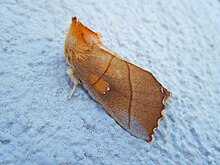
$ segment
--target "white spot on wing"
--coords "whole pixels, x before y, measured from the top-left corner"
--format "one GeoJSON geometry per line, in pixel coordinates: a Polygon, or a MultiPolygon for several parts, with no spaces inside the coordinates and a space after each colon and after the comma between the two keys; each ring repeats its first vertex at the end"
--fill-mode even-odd
{"type": "Polygon", "coordinates": [[[105,91],[103,91],[104,96],[106,93],[107,95],[107,91],[108,92],[111,90],[110,87],[107,87],[105,91]]]}
{"type": "Polygon", "coordinates": [[[110,91],[110,87],[106,87],[108,88],[105,90],[110,91]]]}

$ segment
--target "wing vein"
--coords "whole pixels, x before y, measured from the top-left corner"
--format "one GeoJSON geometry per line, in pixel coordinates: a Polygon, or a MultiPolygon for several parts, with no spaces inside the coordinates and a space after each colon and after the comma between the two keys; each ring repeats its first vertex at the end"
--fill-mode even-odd
{"type": "Polygon", "coordinates": [[[92,85],[93,86],[98,83],[98,82],[106,73],[111,65],[112,59],[113,61],[114,56],[112,56],[108,65],[106,69],[102,74],[92,85]]]}
{"type": "Polygon", "coordinates": [[[130,97],[129,101],[128,116],[128,128],[130,129],[131,114],[132,99],[133,95],[132,97],[133,93],[132,90],[131,77],[130,72],[130,68],[127,62],[126,63],[128,70],[128,77],[130,89],[130,97]]]}

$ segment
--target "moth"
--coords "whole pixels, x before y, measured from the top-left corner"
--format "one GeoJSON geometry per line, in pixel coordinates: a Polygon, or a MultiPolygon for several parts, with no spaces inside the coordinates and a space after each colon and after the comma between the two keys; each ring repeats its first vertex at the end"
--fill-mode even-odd
{"type": "Polygon", "coordinates": [[[88,91],[90,95],[104,107],[109,115],[115,119],[118,124],[119,124],[132,135],[150,142],[154,133],[154,129],[158,126],[158,122],[162,115],[162,111],[165,107],[165,102],[171,95],[171,93],[157,81],[153,74],[135,65],[124,59],[114,52],[106,48],[101,41],[101,35],[84,26],[76,17],[72,17],[72,21],[65,38],[64,49],[65,58],[70,67],[67,72],[73,83],[73,88],[69,98],[73,95],[78,84],[82,84],[88,91]]]}

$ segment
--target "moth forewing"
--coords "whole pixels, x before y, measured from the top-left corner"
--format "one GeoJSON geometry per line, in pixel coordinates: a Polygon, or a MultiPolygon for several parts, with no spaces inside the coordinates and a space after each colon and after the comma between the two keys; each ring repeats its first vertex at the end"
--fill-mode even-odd
{"type": "Polygon", "coordinates": [[[82,24],[76,17],[72,17],[72,21],[65,40],[64,50],[65,58],[70,66],[70,68],[74,68],[74,70],[70,76],[72,80],[80,80],[92,96],[106,109],[107,113],[115,119],[120,125],[134,136],[143,139],[147,141],[151,141],[154,130],[158,125],[158,121],[162,116],[162,112],[165,102],[171,94],[166,88],[161,85],[153,75],[153,74],[127,61],[112,51],[106,48],[102,43],[100,39],[100,35],[82,24]]]}

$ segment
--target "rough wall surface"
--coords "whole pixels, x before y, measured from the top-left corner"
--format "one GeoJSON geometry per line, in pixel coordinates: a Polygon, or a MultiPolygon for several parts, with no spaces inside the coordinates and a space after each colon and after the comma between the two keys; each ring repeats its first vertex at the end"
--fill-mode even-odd
{"type": "Polygon", "coordinates": [[[115,164],[125,165],[166,164],[220,164],[220,86],[220,2],[216,0],[198,0],[136,1],[110,1],[106,0],[100,1],[85,0],[81,1],[59,0],[50,1],[46,0],[33,1],[11,0],[0,0],[0,120],[0,164],[44,165],[100,164],[106,165],[115,164]],[[102,107],[90,97],[84,89],[78,88],[72,100],[67,99],[72,87],[70,80],[66,74],[67,65],[63,57],[63,41],[72,16],[77,16],[84,24],[103,35],[103,42],[108,47],[132,62],[154,73],[161,83],[174,94],[167,104],[164,115],[156,132],[152,143],[148,143],[132,136],[123,129],[110,117],[106,113],[102,107]]]}

